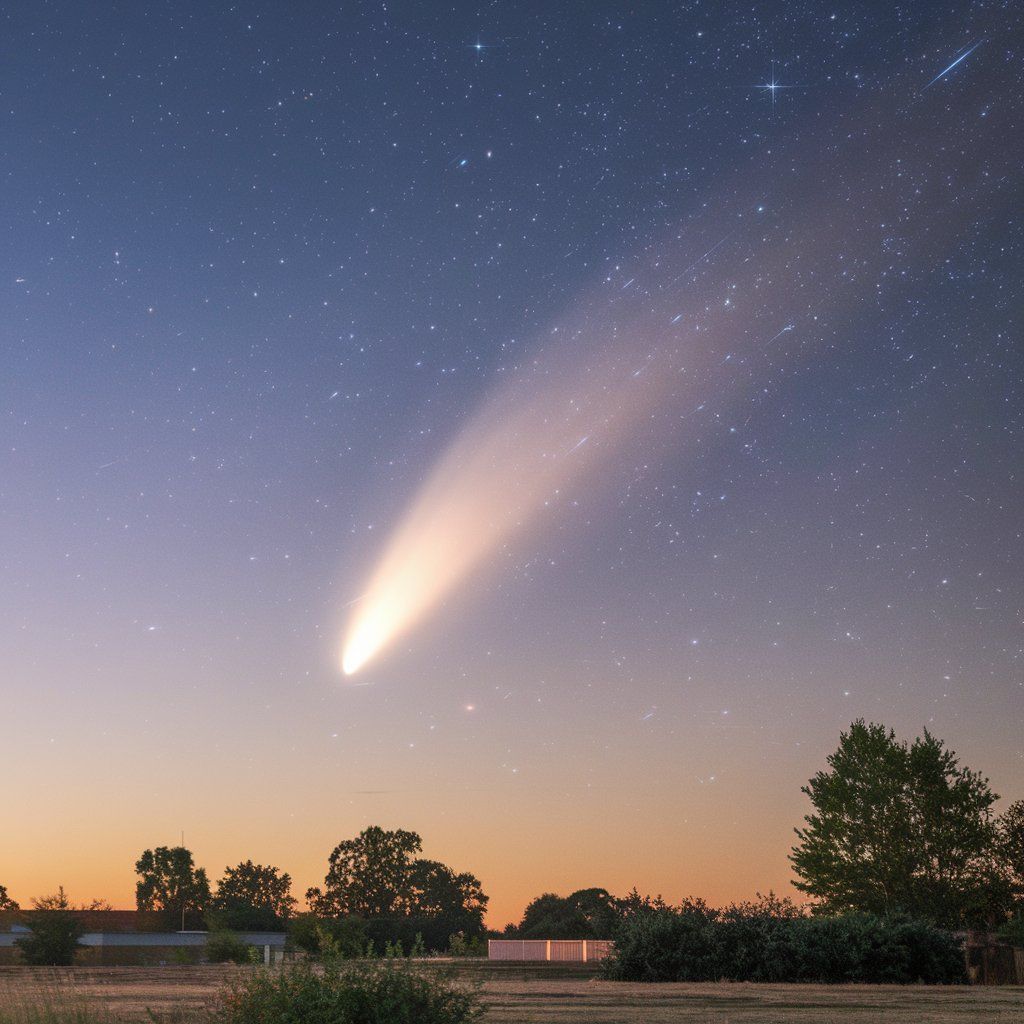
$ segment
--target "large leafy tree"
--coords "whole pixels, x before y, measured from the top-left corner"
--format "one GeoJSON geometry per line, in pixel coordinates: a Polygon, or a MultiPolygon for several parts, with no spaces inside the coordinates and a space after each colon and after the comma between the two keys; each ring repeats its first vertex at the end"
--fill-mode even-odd
{"type": "Polygon", "coordinates": [[[9,897],[6,887],[0,884],[0,912],[5,911],[16,911],[20,909],[19,904],[9,897]]]}
{"type": "Polygon", "coordinates": [[[883,915],[905,913],[951,927],[991,919],[1008,905],[1008,886],[999,865],[997,829],[991,806],[998,799],[985,778],[961,765],[955,754],[928,732],[910,744],[898,741],[893,731],[859,720],[841,735],[838,750],[828,757],[829,770],[817,773],[803,789],[813,805],[791,854],[798,889],[815,898],[820,909],[829,912],[861,911],[883,915]]]}
{"type": "Polygon", "coordinates": [[[483,919],[488,900],[478,879],[468,872],[457,873],[442,863],[433,860],[417,859],[412,864],[410,875],[410,913],[445,920],[448,933],[462,932],[469,936],[483,931],[483,919]]]}
{"type": "Polygon", "coordinates": [[[291,879],[289,874],[281,872],[277,867],[254,864],[250,859],[233,867],[227,867],[211,901],[212,916],[217,924],[231,929],[267,929],[283,925],[291,915],[296,902],[291,895],[291,879]]]}
{"type": "Polygon", "coordinates": [[[359,917],[370,923],[370,935],[384,934],[384,930],[372,926],[372,922],[386,922],[391,934],[396,936],[419,930],[434,948],[443,947],[450,934],[461,931],[469,935],[479,934],[483,928],[483,918],[488,900],[478,879],[470,873],[457,873],[442,863],[417,857],[423,845],[418,833],[401,830],[386,830],[372,825],[353,839],[343,841],[331,853],[324,887],[308,889],[306,896],[313,913],[324,918],[359,917]]]}
{"type": "Polygon", "coordinates": [[[210,887],[205,870],[194,866],[193,854],[185,847],[159,847],[144,851],[134,867],[139,877],[136,887],[137,909],[141,911],[158,911],[164,913],[168,927],[194,926],[210,904],[210,887]]]}
{"type": "Polygon", "coordinates": [[[423,848],[419,834],[402,830],[385,830],[376,825],[366,829],[353,839],[340,842],[329,856],[329,866],[323,889],[315,888],[308,890],[306,895],[312,909],[323,916],[358,916],[369,918],[394,915],[409,912],[412,900],[411,874],[414,857],[423,848]]]}

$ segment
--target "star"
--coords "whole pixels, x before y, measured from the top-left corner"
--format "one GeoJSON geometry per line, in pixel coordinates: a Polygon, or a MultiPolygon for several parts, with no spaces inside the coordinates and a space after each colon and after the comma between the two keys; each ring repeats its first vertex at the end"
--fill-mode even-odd
{"type": "Polygon", "coordinates": [[[794,86],[780,83],[776,80],[774,68],[774,62],[772,68],[771,80],[767,82],[756,85],[755,88],[765,91],[770,96],[773,110],[774,109],[778,91],[782,89],[787,89],[794,88],[794,86]]]}

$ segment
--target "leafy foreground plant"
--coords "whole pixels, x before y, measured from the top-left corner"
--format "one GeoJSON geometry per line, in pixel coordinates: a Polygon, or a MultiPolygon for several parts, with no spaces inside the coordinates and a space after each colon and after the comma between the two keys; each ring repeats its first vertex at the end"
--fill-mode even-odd
{"type": "Polygon", "coordinates": [[[370,964],[328,964],[321,971],[304,964],[281,972],[261,971],[236,983],[222,998],[222,1003],[213,1015],[217,1024],[468,1024],[479,1019],[483,1012],[477,991],[457,984],[438,972],[414,967],[393,960],[370,964]]]}

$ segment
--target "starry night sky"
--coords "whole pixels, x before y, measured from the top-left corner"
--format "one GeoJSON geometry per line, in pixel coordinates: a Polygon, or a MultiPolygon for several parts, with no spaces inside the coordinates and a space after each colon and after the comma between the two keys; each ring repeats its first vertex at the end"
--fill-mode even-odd
{"type": "Polygon", "coordinates": [[[539,892],[595,885],[724,900],[787,887],[791,830],[806,809],[799,790],[856,716],[942,736],[1008,800],[1024,796],[1024,380],[1020,154],[1024,17],[1016,3],[520,3],[511,4],[25,3],[7,7],[0,36],[0,680],[4,778],[0,879],[22,901],[65,884],[74,896],[130,905],[137,852],[181,835],[210,872],[249,857],[290,870],[300,892],[321,879],[330,847],[371,823],[421,831],[428,854],[481,876],[499,926],[539,892]],[[491,467],[511,493],[530,494],[529,468],[561,406],[596,380],[580,466],[534,484],[543,499],[424,619],[350,681],[338,669],[340,638],[389,538],[445,453],[464,451],[482,421],[512,406],[539,425],[512,432],[516,452],[491,467]]]}

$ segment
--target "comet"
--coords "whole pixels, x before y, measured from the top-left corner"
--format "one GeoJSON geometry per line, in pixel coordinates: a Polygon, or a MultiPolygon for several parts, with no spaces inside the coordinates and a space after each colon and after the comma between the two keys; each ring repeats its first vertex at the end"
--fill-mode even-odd
{"type": "Polygon", "coordinates": [[[569,489],[581,485],[627,443],[652,430],[653,415],[671,393],[683,386],[674,370],[679,341],[672,338],[663,310],[653,311],[641,298],[632,312],[603,300],[579,305],[577,314],[559,319],[558,330],[547,336],[547,349],[534,350],[515,376],[491,391],[442,453],[391,534],[343,630],[340,661],[343,673],[350,677],[438,609],[461,583],[496,559],[516,537],[552,515],[569,489]],[[641,373],[636,372],[638,349],[646,353],[641,373]]]}
{"type": "Polygon", "coordinates": [[[518,385],[503,389],[488,399],[442,455],[390,539],[345,632],[341,661],[343,674],[351,676],[440,605],[458,585],[556,502],[561,489],[578,481],[626,435],[650,407],[651,396],[660,389],[635,380],[630,369],[612,357],[601,366],[567,375],[560,369],[538,379],[532,374],[518,385]],[[588,442],[600,436],[600,450],[588,442]]]}
{"type": "MultiPolygon", "coordinates": [[[[638,271],[627,288],[605,275],[546,331],[542,327],[517,364],[505,365],[425,472],[404,508],[399,510],[374,561],[349,594],[362,596],[343,613],[338,659],[345,677],[359,673],[434,617],[471,579],[497,569],[585,488],[592,503],[623,474],[660,456],[671,456],[677,472],[717,434],[732,406],[769,395],[782,360],[787,378],[815,354],[828,324],[852,321],[866,301],[865,291],[847,287],[845,249],[865,223],[864,209],[848,202],[851,181],[870,196],[880,173],[872,154],[858,145],[852,132],[849,146],[822,149],[809,183],[792,182],[779,224],[753,223],[748,212],[760,209],[761,179],[730,185],[730,210],[715,209],[632,260],[638,271]],[[787,318],[764,343],[764,324],[798,300],[802,309],[824,310],[821,326],[814,314],[803,345],[780,351],[776,342],[806,322],[787,318]],[[701,311],[692,331],[679,330],[681,310],[701,311]],[[721,302],[722,281],[730,284],[727,308],[721,302]]],[[[956,241],[963,219],[950,216],[940,222],[924,221],[908,240],[932,265],[956,241]]],[[[975,43],[935,77],[933,84],[968,58],[980,44],[975,43]]],[[[905,147],[905,124],[892,128],[894,144],[905,147]]],[[[873,244],[863,250],[864,261],[880,260],[873,244]]],[[[610,510],[621,504],[621,492],[607,501],[610,510]]]]}

